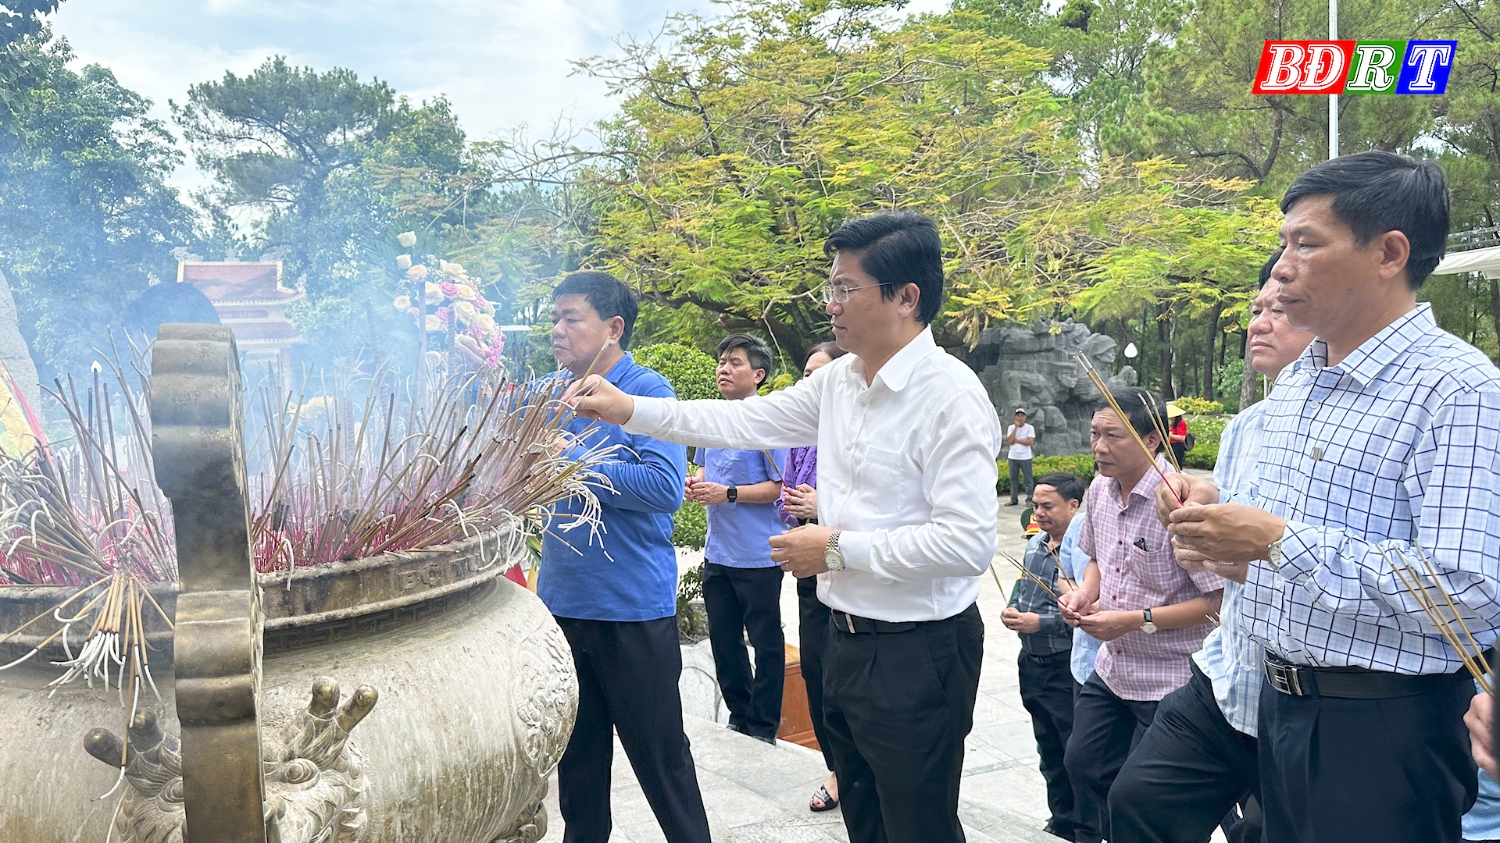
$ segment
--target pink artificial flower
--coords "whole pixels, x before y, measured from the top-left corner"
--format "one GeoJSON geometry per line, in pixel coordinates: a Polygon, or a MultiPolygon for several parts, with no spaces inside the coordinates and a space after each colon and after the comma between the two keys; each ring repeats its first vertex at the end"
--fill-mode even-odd
{"type": "Polygon", "coordinates": [[[479,310],[482,311],[486,309],[488,305],[487,301],[482,294],[476,291],[475,297],[473,301],[474,306],[479,310]]]}
{"type": "Polygon", "coordinates": [[[440,290],[444,296],[450,299],[456,297],[458,290],[458,285],[451,282],[444,282],[439,285],[440,290]]]}
{"type": "Polygon", "coordinates": [[[436,310],[435,314],[440,323],[448,323],[451,319],[451,312],[449,308],[445,307],[440,307],[436,310]]]}

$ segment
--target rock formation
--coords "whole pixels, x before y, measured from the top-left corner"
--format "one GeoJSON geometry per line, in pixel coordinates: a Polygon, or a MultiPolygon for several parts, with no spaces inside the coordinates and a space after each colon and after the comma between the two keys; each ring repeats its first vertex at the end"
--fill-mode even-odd
{"type": "Polygon", "coordinates": [[[1059,455],[1085,452],[1089,447],[1089,423],[1100,396],[1075,358],[1080,353],[1088,357],[1113,387],[1136,384],[1136,371],[1125,365],[1114,374],[1118,346],[1112,337],[1091,332],[1087,326],[1070,320],[1062,321],[1041,320],[1027,327],[1008,322],[987,328],[968,358],[995,405],[1003,426],[1010,425],[1015,408],[1025,407],[1038,436],[1034,450],[1037,455],[1059,455]]]}

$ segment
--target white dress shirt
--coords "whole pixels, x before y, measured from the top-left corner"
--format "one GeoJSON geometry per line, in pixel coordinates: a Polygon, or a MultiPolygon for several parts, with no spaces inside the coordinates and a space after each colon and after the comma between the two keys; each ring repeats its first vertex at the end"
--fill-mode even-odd
{"type": "Polygon", "coordinates": [[[1001,446],[1000,423],[988,395],[971,369],[936,346],[928,328],[890,359],[867,386],[862,362],[854,354],[839,358],[788,389],[739,401],[691,401],[638,397],[626,430],[699,447],[775,448],[819,445],[818,509],[820,525],[839,531],[845,570],[819,575],[818,599],[835,611],[891,622],[940,620],[958,614],[976,601],[982,576],[995,553],[998,511],[996,458],[1001,446]]]}

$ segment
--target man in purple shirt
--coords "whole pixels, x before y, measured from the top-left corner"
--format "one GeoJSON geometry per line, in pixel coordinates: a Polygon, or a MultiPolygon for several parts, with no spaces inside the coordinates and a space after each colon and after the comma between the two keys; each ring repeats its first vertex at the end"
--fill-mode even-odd
{"type": "MultiPolygon", "coordinates": [[[[785,658],[779,599],[784,573],[770,557],[769,538],[783,531],[774,503],[782,492],[781,471],[786,462],[786,450],[763,451],[714,448],[701,450],[702,469],[688,481],[686,496],[708,507],[703,592],[718,683],[730,715],[728,727],[773,745],[780,724],[785,658]],[[753,674],[745,644],[746,635],[756,652],[753,674]]],[[[768,373],[772,363],[770,347],[761,339],[738,333],[720,341],[717,385],[726,399],[741,400],[755,394],[768,373]]]]}
{"type": "Polygon", "coordinates": [[[1106,403],[1095,413],[1091,425],[1091,441],[1098,472],[1086,495],[1086,523],[1079,540],[1079,551],[1091,558],[1079,588],[1060,598],[1064,618],[1103,642],[1092,677],[1085,683],[1077,701],[1064,764],[1073,783],[1078,815],[1074,831],[1076,843],[1097,843],[1110,836],[1107,806],[1109,789],[1133,747],[1152,722],[1159,700],[1188,681],[1191,655],[1201,647],[1222,590],[1222,579],[1208,572],[1187,573],[1176,564],[1168,534],[1154,513],[1155,491],[1169,467],[1160,455],[1163,402],[1144,389],[1124,388],[1112,392],[1125,420],[1106,403]],[[1155,457],[1142,450],[1130,427],[1155,457]]]}

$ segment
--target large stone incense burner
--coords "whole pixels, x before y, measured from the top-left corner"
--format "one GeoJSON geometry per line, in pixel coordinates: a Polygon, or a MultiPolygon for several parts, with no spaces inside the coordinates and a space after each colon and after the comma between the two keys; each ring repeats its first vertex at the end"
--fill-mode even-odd
{"type": "MultiPolygon", "coordinates": [[[[175,622],[175,633],[158,636],[154,678],[161,700],[146,689],[135,702],[76,683],[52,690],[57,671],[41,658],[0,674],[0,709],[8,715],[0,736],[0,841],[181,843],[412,841],[491,843],[539,840],[547,827],[541,799],[573,727],[577,688],[567,643],[536,597],[499,575],[522,549],[518,536],[490,536],[434,550],[391,554],[257,578],[251,567],[237,357],[227,328],[164,325],[153,355],[152,416],[158,480],[174,507],[181,586],[153,593],[175,622]]],[[[67,597],[66,588],[0,588],[0,635],[67,597]]],[[[50,620],[0,648],[0,663],[8,662],[57,630],[50,620]]]]}

